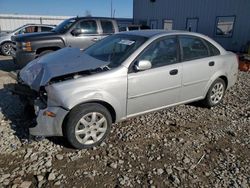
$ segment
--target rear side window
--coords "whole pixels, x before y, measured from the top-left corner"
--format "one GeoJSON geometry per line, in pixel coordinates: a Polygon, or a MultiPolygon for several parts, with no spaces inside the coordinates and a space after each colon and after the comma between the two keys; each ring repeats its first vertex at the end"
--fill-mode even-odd
{"type": "Polygon", "coordinates": [[[103,20],[101,22],[102,29],[104,34],[114,33],[115,32],[113,24],[111,21],[107,21],[103,20]]]}
{"type": "Polygon", "coordinates": [[[205,41],[208,47],[210,52],[210,56],[215,56],[220,55],[220,52],[214,45],[207,41],[205,41]]]}
{"type": "Polygon", "coordinates": [[[209,52],[205,44],[200,38],[191,36],[182,36],[178,39],[180,39],[180,43],[182,50],[182,60],[185,61],[196,59],[205,58],[205,57],[209,57],[209,52]]]}
{"type": "Polygon", "coordinates": [[[41,32],[51,31],[52,29],[53,28],[49,27],[42,26],[41,28],[41,32]]]}
{"type": "Polygon", "coordinates": [[[85,20],[80,22],[76,25],[76,29],[80,29],[82,30],[84,34],[97,34],[97,26],[96,21],[92,20],[85,20]]]}

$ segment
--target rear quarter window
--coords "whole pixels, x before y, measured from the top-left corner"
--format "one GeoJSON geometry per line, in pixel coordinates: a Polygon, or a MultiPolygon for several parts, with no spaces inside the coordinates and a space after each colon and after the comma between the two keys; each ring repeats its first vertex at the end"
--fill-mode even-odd
{"type": "Polygon", "coordinates": [[[207,41],[205,41],[208,47],[210,52],[210,56],[215,56],[220,55],[220,53],[219,49],[217,49],[214,45],[207,41]]]}
{"type": "Polygon", "coordinates": [[[42,26],[41,28],[41,32],[45,32],[53,30],[52,29],[52,27],[48,27],[42,26]]]}

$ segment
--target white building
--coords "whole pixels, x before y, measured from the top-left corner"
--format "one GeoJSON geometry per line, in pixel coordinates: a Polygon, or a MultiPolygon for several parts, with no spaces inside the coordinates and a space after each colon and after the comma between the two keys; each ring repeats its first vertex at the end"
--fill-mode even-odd
{"type": "Polygon", "coordinates": [[[55,16],[37,15],[28,15],[10,14],[0,14],[0,31],[11,31],[25,24],[49,24],[56,25],[68,18],[70,18],[70,16],[55,16]]]}
{"type": "MultiPolygon", "coordinates": [[[[23,25],[28,24],[48,24],[57,25],[64,20],[75,16],[56,16],[36,15],[29,15],[9,14],[0,14],[0,31],[11,31],[23,25]]],[[[133,23],[133,19],[129,18],[115,18],[117,21],[119,26],[125,26],[129,25],[133,23]]]]}

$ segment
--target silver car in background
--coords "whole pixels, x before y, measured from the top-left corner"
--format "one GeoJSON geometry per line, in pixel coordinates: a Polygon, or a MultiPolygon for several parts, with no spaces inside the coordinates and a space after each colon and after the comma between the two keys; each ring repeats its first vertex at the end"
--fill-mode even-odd
{"type": "Polygon", "coordinates": [[[34,60],[21,70],[19,82],[37,92],[34,103],[37,120],[35,127],[30,128],[30,135],[49,136],[65,136],[72,146],[76,148],[89,148],[100,144],[105,138],[109,132],[112,124],[126,119],[157,110],[176,105],[199,101],[208,107],[213,107],[220,103],[227,89],[234,85],[237,79],[238,67],[238,61],[236,55],[223,49],[220,45],[208,37],[197,33],[174,31],[148,30],[119,33],[106,38],[82,52],[78,49],[70,48],[65,48],[56,52],[34,60]]]}
{"type": "Polygon", "coordinates": [[[13,48],[12,50],[12,45],[13,43],[11,39],[12,36],[15,36],[21,34],[39,32],[47,32],[52,30],[52,29],[56,27],[54,25],[38,24],[26,24],[10,32],[1,32],[0,35],[0,49],[2,54],[6,56],[7,56],[11,55],[13,48]]]}

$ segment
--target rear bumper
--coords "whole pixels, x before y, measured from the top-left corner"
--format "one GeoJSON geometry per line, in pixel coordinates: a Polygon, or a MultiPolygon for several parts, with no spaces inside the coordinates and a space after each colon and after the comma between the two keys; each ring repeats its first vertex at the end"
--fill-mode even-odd
{"type": "Polygon", "coordinates": [[[36,136],[63,136],[62,127],[63,121],[68,112],[68,111],[60,107],[48,107],[45,109],[39,110],[37,113],[37,117],[36,121],[37,123],[35,127],[29,128],[29,131],[31,135],[36,136]],[[54,116],[56,117],[50,117],[43,114],[47,111],[52,112],[57,115],[54,116]]]}
{"type": "Polygon", "coordinates": [[[13,57],[15,63],[21,68],[22,68],[28,64],[28,63],[36,58],[36,56],[35,52],[28,52],[17,50],[15,56],[16,57],[13,57]]]}

